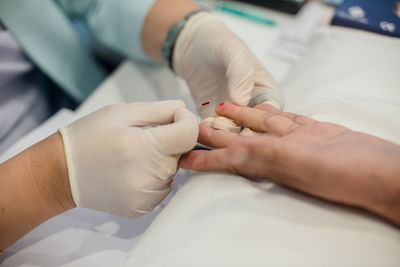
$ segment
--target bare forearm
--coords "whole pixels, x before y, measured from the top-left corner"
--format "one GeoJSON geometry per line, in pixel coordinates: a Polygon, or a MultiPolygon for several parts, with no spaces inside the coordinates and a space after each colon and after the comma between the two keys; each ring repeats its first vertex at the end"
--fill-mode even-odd
{"type": "Polygon", "coordinates": [[[184,17],[184,16],[192,11],[200,8],[200,6],[191,0],[158,0],[150,10],[146,17],[143,28],[142,35],[142,41],[144,49],[148,55],[160,62],[162,61],[161,52],[163,43],[168,31],[172,25],[184,17]]]}
{"type": "Polygon", "coordinates": [[[8,247],[34,228],[48,219],[65,211],[74,207],[69,186],[67,168],[64,153],[63,143],[60,136],[57,132],[42,141],[29,148],[15,157],[0,165],[0,251],[8,247]]]}

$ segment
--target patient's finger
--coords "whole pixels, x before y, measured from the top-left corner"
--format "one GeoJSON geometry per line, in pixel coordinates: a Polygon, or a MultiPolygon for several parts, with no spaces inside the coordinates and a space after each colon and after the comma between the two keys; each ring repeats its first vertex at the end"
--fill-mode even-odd
{"type": "Polygon", "coordinates": [[[293,121],[294,122],[301,125],[314,123],[317,121],[309,117],[288,112],[282,112],[281,115],[286,117],[293,121]]]}
{"type": "Polygon", "coordinates": [[[268,178],[269,174],[274,174],[278,168],[287,164],[283,161],[284,157],[281,157],[280,145],[277,141],[276,137],[259,136],[257,137],[244,137],[237,139],[227,148],[218,149],[210,151],[200,150],[192,151],[182,157],[179,163],[180,167],[187,169],[199,171],[227,171],[240,174],[268,178]]]}
{"type": "Polygon", "coordinates": [[[199,135],[198,140],[200,143],[210,147],[217,148],[222,148],[228,146],[232,140],[240,136],[239,134],[232,132],[224,130],[214,129],[216,128],[211,127],[205,123],[201,123],[199,126],[199,135]]]}
{"type": "Polygon", "coordinates": [[[275,107],[271,105],[264,103],[260,104],[257,105],[253,107],[257,109],[258,109],[271,113],[280,113],[281,111],[275,107]]]}
{"type": "Polygon", "coordinates": [[[249,128],[257,132],[265,132],[280,136],[283,136],[295,130],[299,125],[288,118],[279,114],[281,113],[273,113],[265,111],[258,109],[240,106],[228,102],[224,102],[217,106],[216,110],[217,114],[221,116],[225,116],[232,119],[245,125],[249,128]]]}
{"type": "Polygon", "coordinates": [[[254,107],[254,108],[263,110],[264,111],[272,113],[279,113],[280,115],[285,117],[291,120],[296,123],[301,125],[308,124],[316,122],[314,119],[301,115],[298,115],[294,113],[286,112],[282,112],[274,107],[268,104],[260,104],[254,107]]]}
{"type": "Polygon", "coordinates": [[[268,179],[275,182],[286,185],[305,192],[313,194],[318,190],[320,184],[316,183],[311,174],[315,172],[315,164],[310,160],[314,155],[314,151],[307,149],[296,143],[289,143],[275,137],[265,135],[260,136],[238,139],[227,148],[213,150],[211,151],[192,151],[182,157],[179,163],[180,167],[187,169],[199,171],[226,171],[243,175],[268,179]]]}
{"type": "Polygon", "coordinates": [[[226,148],[221,149],[217,149],[209,151],[203,150],[194,150],[182,156],[179,162],[179,167],[186,169],[200,171],[232,171],[230,164],[229,159],[226,148]]]}

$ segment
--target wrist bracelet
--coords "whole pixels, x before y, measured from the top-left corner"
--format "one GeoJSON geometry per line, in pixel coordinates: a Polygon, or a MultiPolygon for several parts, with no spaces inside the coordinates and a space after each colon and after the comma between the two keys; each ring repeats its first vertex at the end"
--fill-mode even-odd
{"type": "Polygon", "coordinates": [[[254,94],[252,96],[250,100],[248,105],[249,107],[253,107],[264,102],[269,100],[273,100],[277,102],[280,106],[282,110],[284,107],[284,101],[283,97],[279,91],[274,89],[266,88],[263,89],[259,90],[254,94]]]}
{"type": "Polygon", "coordinates": [[[199,13],[200,12],[207,11],[204,9],[199,9],[193,11],[189,13],[178,22],[172,25],[167,34],[162,46],[162,57],[168,65],[171,70],[173,70],[173,52],[177,38],[184,27],[192,16],[199,13]]]}

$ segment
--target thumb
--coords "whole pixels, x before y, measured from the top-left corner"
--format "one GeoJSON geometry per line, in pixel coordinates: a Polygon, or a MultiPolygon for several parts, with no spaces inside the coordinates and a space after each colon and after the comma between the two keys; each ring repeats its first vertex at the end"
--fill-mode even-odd
{"type": "Polygon", "coordinates": [[[252,91],[254,86],[254,73],[255,75],[254,65],[251,59],[254,55],[250,55],[244,51],[240,51],[238,54],[238,51],[234,49],[229,49],[225,58],[226,73],[227,83],[227,89],[231,98],[233,103],[244,106],[247,105],[250,100],[252,91]]]}
{"type": "Polygon", "coordinates": [[[196,118],[194,114],[185,108],[179,108],[174,114],[173,123],[152,128],[147,130],[155,139],[157,143],[157,146],[163,154],[169,155],[172,154],[181,154],[187,152],[193,148],[196,144],[198,136],[198,123],[196,118]]]}
{"type": "Polygon", "coordinates": [[[277,84],[274,78],[265,67],[247,47],[242,43],[243,47],[234,49],[232,48],[228,49],[224,58],[224,63],[226,67],[227,88],[233,103],[244,106],[248,104],[254,92],[257,88],[267,88],[273,91],[277,90],[277,84]]]}

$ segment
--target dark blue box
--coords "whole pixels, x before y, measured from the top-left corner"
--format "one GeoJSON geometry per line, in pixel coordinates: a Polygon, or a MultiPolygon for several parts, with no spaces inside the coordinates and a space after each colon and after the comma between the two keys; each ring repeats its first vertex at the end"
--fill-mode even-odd
{"type": "Polygon", "coordinates": [[[336,25],[360,29],[386,35],[396,37],[400,37],[400,0],[347,0],[337,8],[334,17],[332,21],[332,25],[336,25]]]}

